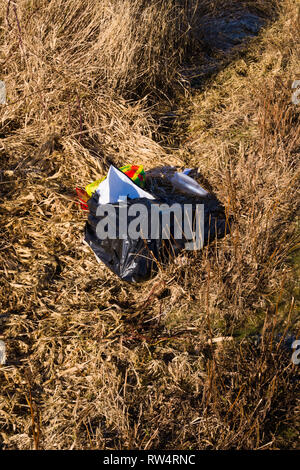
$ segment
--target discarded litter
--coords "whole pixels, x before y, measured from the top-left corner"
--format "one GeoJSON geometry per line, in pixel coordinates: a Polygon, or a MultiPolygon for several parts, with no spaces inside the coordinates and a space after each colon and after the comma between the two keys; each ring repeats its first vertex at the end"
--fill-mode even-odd
{"type": "MultiPolygon", "coordinates": [[[[121,171],[131,179],[135,183],[142,188],[146,187],[145,186],[145,173],[143,167],[143,166],[126,165],[118,169],[121,171]]],[[[94,192],[98,189],[99,191],[99,186],[101,182],[102,182],[107,178],[105,177],[104,177],[88,185],[85,189],[89,197],[91,197],[94,192]]],[[[112,167],[109,169],[113,168],[115,167],[112,167]]],[[[109,178],[109,173],[108,176],[109,178]]]]}
{"type": "Polygon", "coordinates": [[[146,192],[140,185],[136,184],[135,173],[130,177],[121,169],[119,170],[113,166],[110,166],[107,176],[104,180],[100,182],[93,192],[98,194],[99,198],[98,203],[101,204],[110,204],[118,202],[120,197],[124,197],[127,196],[128,198],[133,199],[145,197],[151,199],[155,199],[152,195],[146,192]]]}
{"type": "Polygon", "coordinates": [[[84,241],[93,251],[98,262],[102,262],[123,280],[130,282],[139,282],[150,278],[157,273],[159,266],[164,264],[184,250],[198,250],[214,239],[224,237],[226,221],[219,201],[204,189],[192,178],[188,174],[192,170],[188,169],[180,173],[174,171],[158,172],[157,174],[165,177],[165,191],[162,184],[155,184],[156,180],[152,172],[145,173],[143,167],[128,165],[119,169],[111,165],[106,177],[88,185],[85,189],[76,188],[82,209],[90,211],[86,223],[84,241]]]}
{"type": "Polygon", "coordinates": [[[129,191],[128,196],[132,198],[137,197],[141,197],[145,195],[141,188],[145,188],[145,174],[143,166],[127,165],[116,170],[112,165],[110,168],[107,176],[93,182],[86,186],[85,189],[77,188],[76,189],[77,194],[80,201],[81,208],[84,210],[88,210],[87,201],[92,197],[93,193],[98,192],[99,196],[99,204],[117,202],[118,198],[118,195],[122,195],[122,191],[126,189],[126,184],[128,187],[128,177],[136,184],[131,186],[131,191],[129,191]],[[126,175],[126,176],[120,175],[120,171],[126,175]]]}
{"type": "Polygon", "coordinates": [[[170,180],[174,187],[181,191],[185,192],[185,193],[194,195],[202,197],[208,195],[208,192],[201,187],[193,178],[189,177],[185,170],[183,173],[176,172],[170,180]]]}

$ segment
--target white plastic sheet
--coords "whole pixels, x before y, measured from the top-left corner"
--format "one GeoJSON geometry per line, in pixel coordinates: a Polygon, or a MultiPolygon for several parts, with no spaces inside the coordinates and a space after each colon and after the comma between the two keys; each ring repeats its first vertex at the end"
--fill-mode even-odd
{"type": "Polygon", "coordinates": [[[142,198],[155,199],[152,195],[141,188],[131,180],[128,176],[118,169],[111,165],[108,172],[106,179],[100,183],[96,191],[99,195],[99,204],[112,204],[122,200],[127,197],[133,199],[138,198],[142,198]]]}

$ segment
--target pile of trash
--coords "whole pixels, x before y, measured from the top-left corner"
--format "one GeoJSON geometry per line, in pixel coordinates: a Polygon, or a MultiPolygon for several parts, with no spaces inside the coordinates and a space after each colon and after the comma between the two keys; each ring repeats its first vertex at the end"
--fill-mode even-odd
{"type": "Polygon", "coordinates": [[[223,208],[217,198],[200,186],[195,179],[190,176],[192,170],[188,169],[178,173],[174,167],[160,167],[145,172],[143,166],[129,165],[119,168],[111,165],[107,176],[90,184],[84,189],[76,188],[82,209],[89,212],[85,228],[84,242],[92,249],[98,262],[102,262],[123,280],[130,282],[139,282],[149,279],[157,273],[160,267],[183,251],[199,250],[216,238],[222,238],[226,232],[226,220],[223,208]]]}

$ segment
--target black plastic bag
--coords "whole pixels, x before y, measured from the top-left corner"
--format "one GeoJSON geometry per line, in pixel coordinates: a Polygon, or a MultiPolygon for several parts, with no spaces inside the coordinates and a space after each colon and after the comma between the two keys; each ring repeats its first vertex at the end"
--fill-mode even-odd
{"type": "MultiPolygon", "coordinates": [[[[160,264],[165,263],[184,249],[189,239],[185,237],[182,225],[181,237],[176,237],[176,222],[171,213],[169,228],[169,239],[162,238],[162,216],[160,215],[157,238],[151,238],[151,236],[134,238],[125,233],[121,239],[120,226],[120,207],[128,209],[134,204],[142,204],[146,210],[142,212],[147,219],[147,225],[151,228],[151,211],[153,207],[165,203],[161,198],[152,200],[147,198],[129,199],[125,202],[108,204],[115,212],[116,238],[100,238],[97,234],[97,226],[108,214],[97,216],[98,201],[99,197],[96,191],[88,202],[89,214],[85,229],[85,242],[90,246],[97,258],[102,262],[123,280],[130,282],[140,282],[150,278],[157,273],[160,264]]],[[[204,205],[204,228],[203,245],[207,244],[216,237],[221,238],[225,233],[225,217],[219,202],[215,197],[206,197],[196,203],[204,205]]],[[[192,211],[192,224],[195,225],[196,205],[195,198],[186,198],[185,202],[179,204],[183,221],[186,204],[190,204],[192,211]]],[[[135,217],[128,216],[128,226],[135,217]]]]}

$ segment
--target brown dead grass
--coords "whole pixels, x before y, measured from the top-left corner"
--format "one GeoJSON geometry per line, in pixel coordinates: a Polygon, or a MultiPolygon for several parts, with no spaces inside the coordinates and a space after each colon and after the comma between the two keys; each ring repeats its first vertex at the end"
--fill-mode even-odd
{"type": "MultiPolygon", "coordinates": [[[[176,86],[177,66],[186,47],[178,25],[187,30],[183,7],[173,10],[173,2],[105,1],[87,1],[84,5],[60,0],[7,2],[0,0],[3,16],[0,23],[1,75],[8,87],[8,105],[1,108],[1,197],[2,233],[0,250],[1,268],[1,338],[6,342],[8,363],[0,368],[0,442],[3,449],[259,449],[297,448],[299,432],[297,390],[298,368],[291,361],[291,352],[277,334],[299,331],[298,303],[293,296],[293,271],[287,259],[297,242],[295,223],[298,205],[297,185],[299,152],[299,107],[291,104],[291,81],[299,76],[299,10],[295,1],[285,0],[278,5],[278,18],[251,42],[250,50],[236,57],[199,92],[188,97],[181,115],[190,122],[177,150],[161,147],[150,104],[176,86]],[[234,219],[229,236],[198,254],[189,254],[162,270],[156,278],[142,285],[126,285],[96,261],[92,253],[81,243],[86,216],[74,202],[74,186],[84,185],[105,172],[109,164],[142,163],[147,169],[162,164],[195,165],[234,219]],[[219,336],[234,338],[217,342],[211,341],[219,336]]],[[[258,7],[263,10],[263,2],[244,2],[258,7]]],[[[215,1],[216,11],[225,5],[215,1]]]]}

